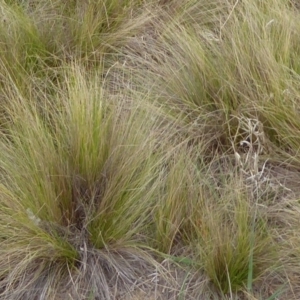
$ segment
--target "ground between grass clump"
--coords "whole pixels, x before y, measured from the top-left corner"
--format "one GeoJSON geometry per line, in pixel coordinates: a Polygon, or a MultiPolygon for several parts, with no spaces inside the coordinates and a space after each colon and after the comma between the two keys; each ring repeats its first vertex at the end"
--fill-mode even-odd
{"type": "Polygon", "coordinates": [[[281,0],[209,1],[146,0],[44,1],[1,1],[0,48],[1,107],[0,114],[0,299],[20,299],[252,299],[300,299],[299,280],[300,238],[298,234],[300,207],[299,109],[300,105],[300,12],[296,1],[281,0]]]}

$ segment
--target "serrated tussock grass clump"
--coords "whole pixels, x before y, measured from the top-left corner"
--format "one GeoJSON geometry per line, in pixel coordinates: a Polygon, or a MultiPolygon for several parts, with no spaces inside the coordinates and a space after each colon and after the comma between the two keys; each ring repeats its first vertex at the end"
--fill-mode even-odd
{"type": "Polygon", "coordinates": [[[113,0],[81,1],[70,1],[66,3],[63,1],[33,1],[24,2],[19,5],[20,9],[27,15],[29,15],[32,23],[38,31],[39,36],[42,41],[50,52],[61,58],[69,60],[76,58],[81,58],[83,62],[93,61],[95,66],[103,54],[111,53],[116,54],[118,48],[123,46],[128,38],[140,31],[140,28],[148,18],[148,13],[146,9],[141,10],[141,0],[126,0],[121,2],[113,0]]]}
{"type": "MultiPolygon", "coordinates": [[[[2,295],[3,299],[27,297],[24,289],[40,290],[50,297],[50,286],[43,285],[40,278],[46,271],[50,272],[69,273],[69,281],[77,270],[86,269],[87,276],[99,276],[99,280],[87,282],[78,293],[84,298],[84,289],[93,288],[96,296],[109,298],[108,288],[105,284],[109,277],[95,274],[104,270],[93,265],[99,259],[112,272],[119,272],[120,282],[131,279],[130,271],[134,274],[134,264],[129,264],[130,257],[122,263],[116,263],[112,253],[119,252],[126,256],[126,248],[141,245],[147,241],[147,228],[152,221],[151,214],[156,200],[155,196],[160,184],[159,177],[159,167],[163,162],[163,158],[157,145],[154,128],[148,126],[147,113],[140,106],[127,113],[121,106],[121,102],[114,103],[101,87],[101,77],[95,76],[85,77],[79,67],[75,67],[65,73],[66,91],[59,91],[47,108],[49,121],[40,110],[21,95],[7,111],[11,121],[8,132],[1,137],[1,168],[2,172],[1,213],[2,234],[1,276],[5,278],[1,283],[4,290],[2,295]],[[25,281],[21,278],[32,268],[36,269],[25,281]],[[84,255],[88,256],[85,262],[84,255]]],[[[62,279],[53,275],[52,288],[59,283],[62,279]]],[[[142,251],[140,260],[143,265],[142,251]]]]}
{"type": "Polygon", "coordinates": [[[276,258],[274,245],[266,227],[266,221],[259,214],[256,205],[250,205],[251,201],[247,195],[246,191],[238,190],[239,186],[237,185],[238,179],[233,176],[234,180],[234,184],[227,182],[223,188],[220,195],[215,194],[215,201],[209,200],[205,205],[201,214],[199,213],[196,231],[199,236],[196,248],[207,273],[214,283],[225,293],[232,293],[251,284],[261,276],[272,264],[276,258]],[[211,214],[212,210],[216,213],[211,214]]]}
{"type": "MultiPolygon", "coordinates": [[[[203,123],[203,134],[201,129],[189,133],[191,138],[206,134],[208,139],[214,135],[215,141],[211,146],[215,149],[230,150],[231,144],[227,142],[228,134],[222,125],[229,121],[233,115],[244,114],[249,117],[258,117],[266,124],[267,132],[275,146],[279,146],[283,138],[288,143],[289,135],[285,130],[292,130],[298,126],[294,108],[299,90],[299,67],[294,55],[299,56],[297,28],[299,28],[299,19],[293,10],[288,7],[286,1],[277,1],[273,9],[268,9],[257,1],[238,1],[234,4],[215,1],[210,5],[205,1],[200,1],[196,4],[188,1],[191,6],[187,11],[181,10],[168,17],[165,26],[157,22],[157,39],[144,49],[146,59],[134,57],[136,47],[131,49],[135,63],[140,63],[140,69],[135,67],[137,71],[136,79],[141,86],[148,86],[142,82],[147,77],[141,74],[148,73],[156,84],[152,84],[150,88],[151,92],[159,96],[159,102],[167,105],[166,111],[172,118],[177,115],[182,122],[181,126],[191,129],[197,124],[199,129],[203,123]],[[205,18],[198,18],[203,7],[207,13],[205,18]],[[205,21],[211,14],[219,20],[208,19],[212,22],[205,21]],[[275,122],[281,122],[281,126],[277,129],[275,122]],[[277,106],[281,107],[276,112],[272,110],[277,106]],[[188,128],[185,123],[191,124],[188,128]]],[[[141,48],[144,40],[140,40],[141,48]]]]}
{"type": "Polygon", "coordinates": [[[155,234],[154,239],[156,246],[155,248],[163,253],[172,254],[174,249],[178,248],[186,238],[187,245],[192,235],[191,228],[191,220],[189,219],[192,215],[194,210],[202,209],[198,202],[199,197],[197,185],[200,183],[195,179],[198,178],[196,166],[192,163],[196,161],[191,159],[193,156],[188,147],[185,145],[175,150],[173,154],[170,158],[165,160],[165,165],[160,174],[161,182],[163,183],[159,192],[155,210],[155,234]]]}

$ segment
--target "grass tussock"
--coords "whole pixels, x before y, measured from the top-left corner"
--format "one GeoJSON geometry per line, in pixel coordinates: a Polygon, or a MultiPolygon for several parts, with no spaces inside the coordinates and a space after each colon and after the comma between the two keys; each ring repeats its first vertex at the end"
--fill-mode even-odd
{"type": "Polygon", "coordinates": [[[300,12],[296,2],[287,0],[259,1],[184,0],[114,1],[0,1],[0,83],[1,87],[0,134],[0,299],[299,299],[299,276],[300,240],[297,233],[299,226],[299,140],[300,12]]]}

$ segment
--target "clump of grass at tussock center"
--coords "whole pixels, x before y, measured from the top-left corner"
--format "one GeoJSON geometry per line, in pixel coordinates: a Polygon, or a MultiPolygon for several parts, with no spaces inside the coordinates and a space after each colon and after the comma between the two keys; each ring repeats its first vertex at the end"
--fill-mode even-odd
{"type": "Polygon", "coordinates": [[[0,299],[147,299],[299,299],[299,188],[299,141],[300,13],[296,2],[286,0],[246,1],[201,0],[137,1],[31,1],[2,1],[0,32],[1,117],[0,162],[1,173],[0,192],[0,295],[0,299]]]}

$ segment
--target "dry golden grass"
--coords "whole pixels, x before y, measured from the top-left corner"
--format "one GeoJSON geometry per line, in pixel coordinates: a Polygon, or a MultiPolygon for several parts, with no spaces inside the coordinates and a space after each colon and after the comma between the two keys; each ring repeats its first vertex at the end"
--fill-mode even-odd
{"type": "Polygon", "coordinates": [[[3,1],[0,6],[0,225],[0,298],[6,300],[47,299],[102,299],[106,300],[153,299],[183,300],[208,299],[252,300],[299,299],[300,219],[300,138],[299,108],[300,104],[300,11],[296,1],[284,0],[167,0],[27,1],[3,1]]]}

